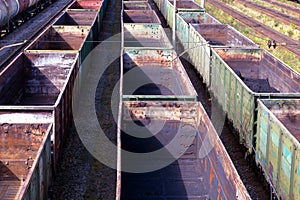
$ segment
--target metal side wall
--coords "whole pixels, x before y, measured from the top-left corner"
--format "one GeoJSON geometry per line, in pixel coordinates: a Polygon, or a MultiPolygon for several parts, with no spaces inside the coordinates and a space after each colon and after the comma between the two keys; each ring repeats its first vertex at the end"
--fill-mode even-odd
{"type": "Polygon", "coordinates": [[[274,100],[258,100],[258,118],[256,152],[256,162],[263,167],[266,177],[275,188],[280,198],[289,200],[300,199],[300,150],[299,135],[300,103],[300,99],[296,100],[289,99],[285,100],[279,99],[274,100]]]}
{"type": "Polygon", "coordinates": [[[212,67],[210,90],[227,115],[229,120],[233,123],[234,128],[238,130],[241,144],[243,142],[250,152],[252,151],[253,141],[253,137],[255,132],[254,127],[256,111],[256,102],[257,98],[294,98],[299,97],[300,93],[299,87],[296,84],[300,77],[300,75],[274,57],[270,63],[269,60],[270,54],[261,49],[227,49],[229,48],[219,49],[212,49],[212,67]],[[237,75],[235,71],[233,71],[239,69],[245,69],[244,75],[254,76],[258,79],[266,79],[270,86],[274,87],[280,92],[255,92],[249,88],[244,79],[237,75]],[[272,76],[271,73],[265,73],[265,71],[272,71],[281,66],[283,73],[277,73],[276,76],[272,76]],[[281,80],[281,83],[275,84],[274,80],[281,80]],[[283,87],[284,85],[288,85],[288,87],[283,87]]]}

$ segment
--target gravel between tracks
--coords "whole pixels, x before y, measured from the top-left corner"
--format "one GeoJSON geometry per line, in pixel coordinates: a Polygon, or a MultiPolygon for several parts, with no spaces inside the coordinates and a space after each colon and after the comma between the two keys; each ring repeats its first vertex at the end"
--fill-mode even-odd
{"type": "MultiPolygon", "coordinates": [[[[116,190],[116,170],[110,168],[101,163],[92,156],[85,148],[76,132],[74,127],[66,140],[67,144],[64,149],[62,158],[63,158],[59,164],[58,171],[53,184],[51,195],[51,199],[74,199],[78,200],[85,199],[104,199],[106,200],[115,199],[116,190]]],[[[101,78],[98,85],[95,97],[95,105],[98,118],[100,124],[107,137],[114,143],[116,143],[116,128],[110,108],[111,94],[119,78],[119,68],[120,64],[118,59],[109,66],[101,78]]],[[[120,18],[121,2],[117,0],[112,0],[108,2],[107,11],[103,21],[103,28],[99,36],[100,41],[120,32],[120,18]]]]}

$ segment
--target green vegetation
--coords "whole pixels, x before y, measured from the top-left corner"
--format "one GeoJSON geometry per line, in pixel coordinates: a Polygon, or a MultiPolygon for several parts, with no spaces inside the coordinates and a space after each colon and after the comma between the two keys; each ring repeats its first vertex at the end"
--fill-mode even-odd
{"type": "Polygon", "coordinates": [[[296,56],[283,48],[279,47],[275,49],[270,49],[267,47],[267,43],[268,39],[261,35],[255,32],[255,30],[240,23],[232,17],[229,15],[217,9],[216,9],[208,4],[206,4],[206,11],[212,15],[216,18],[221,22],[225,24],[229,24],[230,25],[236,29],[244,35],[253,41],[257,44],[258,44],[263,48],[267,50],[282,61],[290,66],[297,71],[300,72],[300,59],[296,56]]]}
{"type": "Polygon", "coordinates": [[[248,8],[243,5],[236,2],[237,3],[231,4],[229,4],[227,5],[239,12],[267,26],[285,35],[290,37],[295,40],[297,40],[300,36],[300,30],[297,30],[295,24],[291,23],[290,24],[280,23],[276,20],[273,18],[261,13],[261,12],[248,8]]]}

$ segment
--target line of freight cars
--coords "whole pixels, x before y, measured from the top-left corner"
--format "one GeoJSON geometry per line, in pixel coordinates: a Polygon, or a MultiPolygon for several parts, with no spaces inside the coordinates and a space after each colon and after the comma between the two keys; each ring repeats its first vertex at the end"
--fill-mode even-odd
{"type": "Polygon", "coordinates": [[[93,41],[97,39],[107,1],[99,0],[95,1],[75,1],[49,26],[21,53],[0,72],[0,165],[0,199],[47,199],[48,191],[52,176],[55,172],[57,163],[60,158],[62,145],[65,141],[66,135],[72,123],[72,93],[78,91],[72,87],[78,87],[78,83],[74,86],[74,80],[81,70],[81,64],[85,57],[93,47],[93,41]]]}
{"type": "MultiPolygon", "coordinates": [[[[300,114],[300,74],[295,71],[266,51],[260,48],[247,38],[243,36],[232,27],[222,24],[205,12],[185,5],[195,5],[190,1],[178,3],[176,18],[176,34],[188,55],[190,61],[201,76],[212,94],[217,100],[239,134],[240,142],[247,148],[249,153],[254,153],[257,164],[264,172],[266,178],[276,191],[277,195],[283,199],[300,199],[300,154],[299,133],[300,125],[299,120],[300,114]]],[[[156,4],[172,28],[173,22],[173,17],[172,13],[174,8],[172,1],[164,0],[155,0],[156,4]]]]}
{"type": "Polygon", "coordinates": [[[158,17],[147,2],[123,1],[123,6],[121,22],[122,33],[121,74],[121,89],[122,108],[119,113],[120,121],[118,134],[123,151],[119,160],[122,172],[117,181],[117,199],[251,199],[201,103],[197,102],[197,94],[183,66],[169,40],[158,17]],[[154,133],[141,128],[143,124],[151,130],[151,126],[158,127],[162,124],[161,130],[154,133]],[[137,160],[133,159],[132,154],[128,155],[125,151],[134,152],[142,152],[137,160]],[[176,159],[168,157],[179,152],[180,156],[176,159]],[[132,166],[136,166],[136,173],[130,170],[132,166]],[[158,155],[151,154],[156,150],[162,153],[158,155]],[[170,160],[167,165],[155,166],[170,160]],[[148,138],[138,138],[147,135],[148,138]]]}

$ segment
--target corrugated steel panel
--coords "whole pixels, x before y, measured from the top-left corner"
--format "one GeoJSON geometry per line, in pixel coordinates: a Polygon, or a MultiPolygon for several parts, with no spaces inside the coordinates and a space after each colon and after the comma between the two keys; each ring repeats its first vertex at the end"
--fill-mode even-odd
{"type": "Polygon", "coordinates": [[[190,24],[189,31],[189,39],[190,37],[189,49],[192,49],[188,53],[192,63],[203,78],[204,82],[208,85],[210,85],[211,70],[210,68],[211,48],[214,48],[222,46],[227,47],[232,47],[239,48],[237,47],[252,48],[259,48],[255,43],[244,36],[236,30],[229,25],[217,24],[190,24]]]}
{"type": "Polygon", "coordinates": [[[283,199],[289,199],[291,200],[300,198],[300,192],[299,188],[300,178],[299,168],[300,164],[300,145],[299,141],[300,137],[300,99],[296,100],[287,99],[289,100],[276,99],[274,100],[258,100],[258,119],[257,132],[256,155],[256,162],[263,167],[266,173],[267,179],[269,179],[279,195],[283,199]]]}
{"type": "Polygon", "coordinates": [[[147,48],[151,47],[152,48],[167,48],[171,49],[173,47],[172,46],[164,30],[161,25],[138,24],[124,24],[124,34],[123,32],[124,38],[124,47],[132,47],[136,48],[140,47],[143,48],[143,47],[147,48]]]}
{"type": "Polygon", "coordinates": [[[123,97],[125,99],[138,99],[161,100],[162,98],[171,99],[178,101],[179,99],[183,99],[195,101],[197,98],[197,94],[186,72],[179,59],[175,59],[177,55],[175,51],[165,49],[161,50],[151,49],[126,49],[122,57],[122,66],[124,70],[123,97]]]}
{"type": "Polygon", "coordinates": [[[217,99],[219,103],[227,114],[229,119],[233,122],[233,126],[237,129],[240,134],[240,142],[243,142],[250,152],[253,143],[254,125],[256,102],[256,98],[286,98],[291,97],[295,98],[300,96],[300,74],[296,72],[264,50],[260,49],[240,49],[216,48],[212,50],[212,67],[211,86],[210,90],[217,99]]]}

